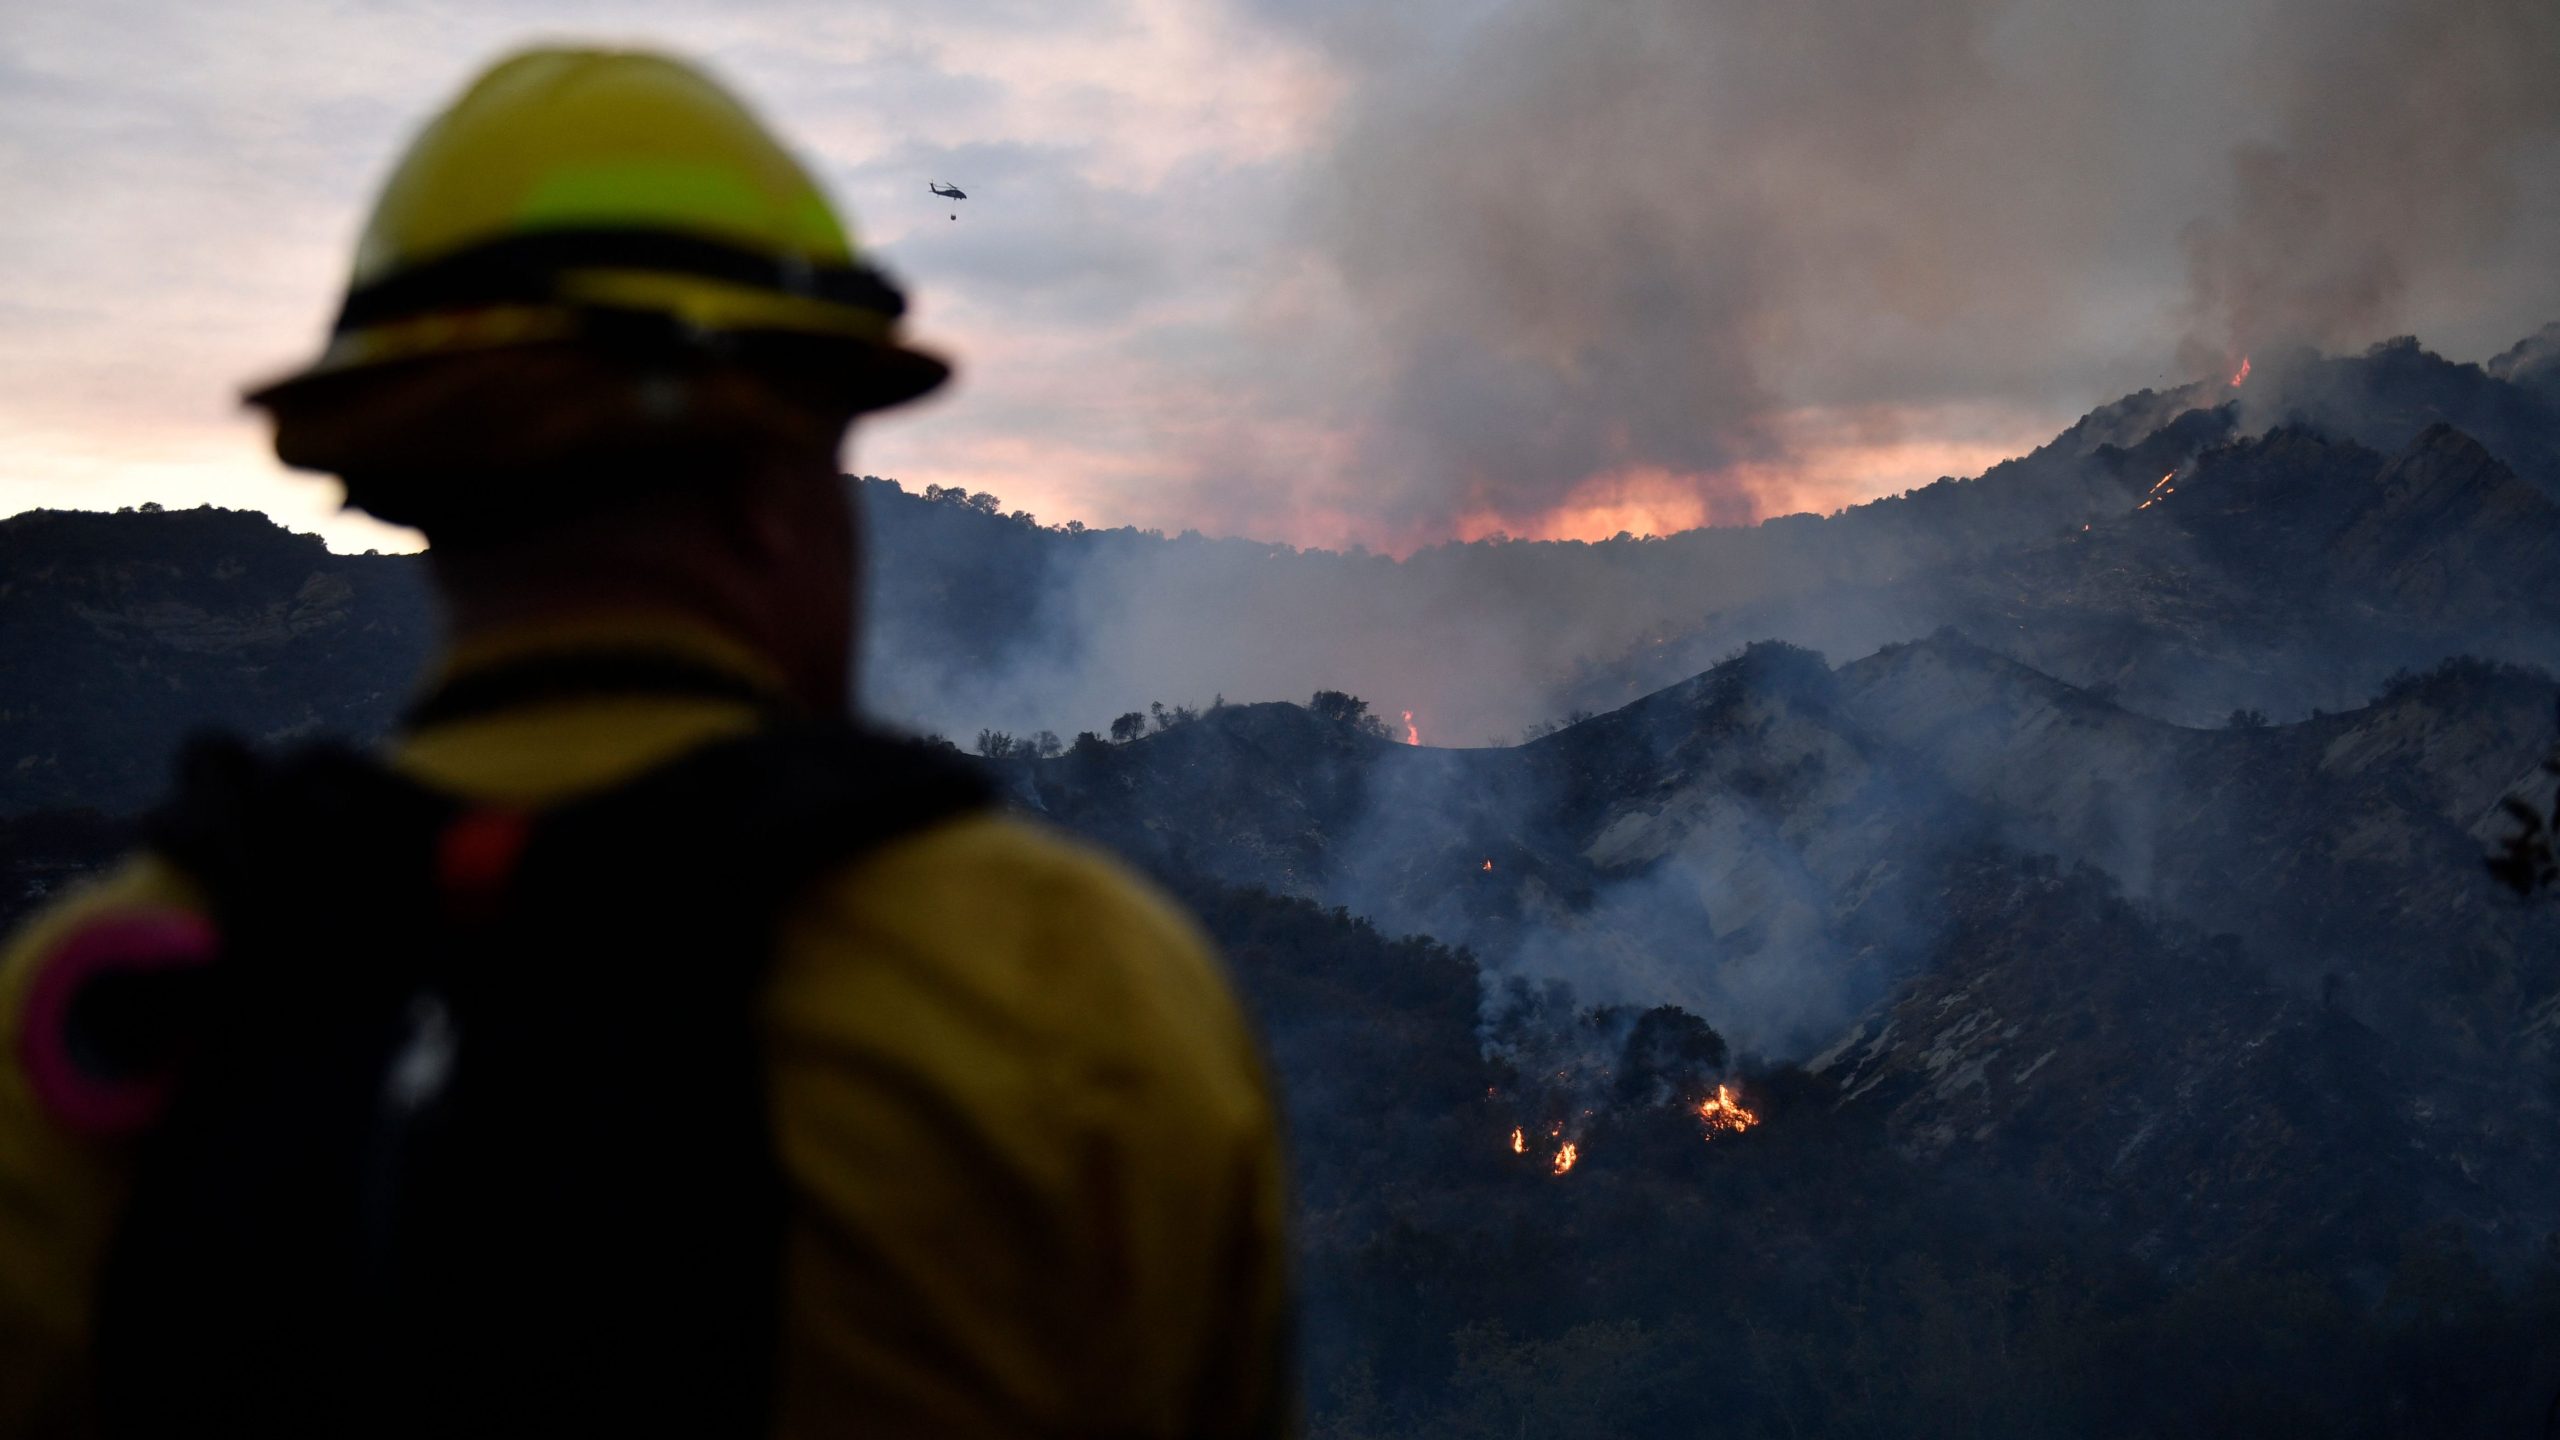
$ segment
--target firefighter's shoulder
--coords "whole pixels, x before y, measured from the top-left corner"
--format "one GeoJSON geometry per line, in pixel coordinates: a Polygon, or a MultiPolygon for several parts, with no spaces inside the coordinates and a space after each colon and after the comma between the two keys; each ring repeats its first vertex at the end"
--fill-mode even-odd
{"type": "Polygon", "coordinates": [[[850,863],[786,917],[767,997],[778,1154],[803,1203],[790,1266],[784,1414],[820,1418],[854,1394],[889,1434],[1202,1433],[1191,1417],[1160,1414],[1279,1312],[1278,1130],[1255,1048],[1209,946],[1171,904],[1112,860],[1017,817],[978,815],[941,824],[850,863]]]}
{"type": "Polygon", "coordinates": [[[83,1086],[63,1042],[70,1016],[64,1003],[84,971],[130,963],[155,964],[207,943],[200,891],[184,874],[147,853],[133,857],[53,900],[8,937],[0,961],[0,1135],[0,1287],[0,1435],[83,1433],[79,1421],[93,1279],[120,1204],[130,1152],[124,1113],[134,1098],[116,1087],[83,1086]]]}
{"type": "MultiPolygon", "coordinates": [[[[777,1003],[817,1022],[847,1006],[913,1001],[966,1023],[1007,1031],[1029,1052],[1146,1072],[1120,1076],[1216,1086],[1228,1081],[1257,1094],[1208,1095],[1254,1109],[1262,1103],[1253,1046],[1221,964],[1199,929],[1151,884],[1094,848],[1019,817],[988,813],[944,823],[867,855],[831,876],[786,920],[774,989],[777,1003]]],[[[777,1016],[786,1033],[799,1027],[786,1014],[777,1016]]]]}

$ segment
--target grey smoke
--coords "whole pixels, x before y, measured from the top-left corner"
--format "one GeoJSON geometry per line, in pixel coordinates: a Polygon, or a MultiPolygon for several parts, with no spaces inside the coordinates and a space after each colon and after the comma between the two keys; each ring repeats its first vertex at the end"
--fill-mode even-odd
{"type": "Polygon", "coordinates": [[[1199,483],[1248,529],[1280,503],[1377,515],[1391,532],[1424,535],[1471,511],[1541,512],[1594,472],[1651,465],[1694,476],[1717,519],[1748,519],[1762,508],[1740,466],[1786,462],[1806,409],[1890,439],[1896,407],[1959,403],[2044,411],[2082,397],[2218,370],[2247,346],[2298,343],[2348,348],[2416,328],[2453,353],[2485,353],[2560,304],[2560,76],[2560,8],[2517,0],[2249,0],[2062,9],[1986,0],[1917,7],[1864,0],[1691,4],[1673,0],[1566,6],[1451,1],[1421,8],[1268,6],[1273,22],[1324,44],[1351,79],[1347,109],[1300,217],[1338,308],[1296,304],[1272,339],[1273,390],[1356,451],[1339,493],[1310,495],[1285,456],[1220,457],[1199,483]]]}
{"type": "Polygon", "coordinates": [[[2198,218],[2187,237],[2191,286],[2186,360],[2207,367],[2255,347],[2359,345],[2405,327],[2413,305],[2484,305],[2546,301],[2560,207],[2560,85],[2560,7],[2512,0],[2432,0],[2349,6],[2310,0],[2276,0],[2253,36],[2250,74],[2272,117],[2273,135],[2233,149],[2226,210],[2198,218]]]}

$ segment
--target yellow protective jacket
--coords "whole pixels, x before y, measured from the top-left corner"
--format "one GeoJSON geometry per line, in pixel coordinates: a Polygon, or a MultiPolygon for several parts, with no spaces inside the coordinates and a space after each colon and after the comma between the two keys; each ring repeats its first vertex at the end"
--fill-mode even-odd
{"type": "MultiPolygon", "coordinates": [[[[1104,857],[1016,818],[980,815],[945,822],[847,863],[786,915],[764,1002],[775,1138],[795,1202],[786,1239],[778,1432],[787,1436],[1218,1436],[1256,1434],[1286,1405],[1282,1167],[1272,1103],[1248,1028],[1201,936],[1160,898],[1104,857]]],[[[119,906],[202,903],[188,877],[147,853],[37,918],[0,964],[0,1243],[0,1437],[80,1432],[86,1425],[85,1355],[94,1277],[117,1216],[127,1156],[56,1127],[34,1099],[15,1045],[30,973],[61,936],[119,906]]],[[[551,700],[448,723],[399,740],[393,762],[412,776],[474,800],[535,807],[610,786],[700,744],[754,728],[758,711],[746,703],[666,694],[551,700]]],[[[635,620],[519,633],[465,646],[446,665],[448,677],[557,650],[650,646],[770,684],[769,672],[712,634],[635,620]]]]}

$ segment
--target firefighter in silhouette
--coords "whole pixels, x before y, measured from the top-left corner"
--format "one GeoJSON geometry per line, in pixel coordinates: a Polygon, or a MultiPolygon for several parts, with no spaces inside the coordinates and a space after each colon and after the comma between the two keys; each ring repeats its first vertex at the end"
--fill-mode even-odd
{"type": "Polygon", "coordinates": [[[380,196],[324,355],[257,393],[287,464],[341,475],[351,504],[426,532],[451,641],[385,755],[198,743],[134,860],[43,915],[10,946],[0,981],[0,1434],[1206,1436],[1269,1433],[1288,1410],[1279,1164],[1271,1100],[1238,1007],[1190,923],[1102,857],[991,809],[982,781],[954,756],[880,737],[846,720],[858,546],[836,450],[853,417],[930,391],[947,369],[900,339],[901,296],[862,256],[808,175],[728,93],[685,64],[647,54],[543,50],[499,63],[417,138],[380,196]]]}

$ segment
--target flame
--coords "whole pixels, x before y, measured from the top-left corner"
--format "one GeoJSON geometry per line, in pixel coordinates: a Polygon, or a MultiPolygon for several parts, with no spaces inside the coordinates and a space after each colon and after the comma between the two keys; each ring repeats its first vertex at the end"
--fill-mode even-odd
{"type": "Polygon", "coordinates": [[[1552,1173],[1559,1176],[1566,1174],[1574,1167],[1578,1160],[1578,1146],[1571,1142],[1565,1142],[1555,1156],[1552,1166],[1552,1173]]]}
{"type": "Polygon", "coordinates": [[[2176,471],[2162,475],[2152,488],[2148,497],[2136,507],[2137,511],[2148,508],[2176,492],[2173,483],[2176,471]]]}
{"type": "Polygon", "coordinates": [[[1511,1130],[1510,1141],[1511,1150],[1515,1154],[1525,1153],[1525,1138],[1523,1128],[1515,1127],[1511,1130]]]}
{"type": "Polygon", "coordinates": [[[1406,729],[1405,744],[1416,746],[1420,744],[1418,729],[1415,723],[1412,710],[1402,711],[1402,717],[1406,729]]]}
{"type": "Polygon", "coordinates": [[[1486,872],[1491,872],[1494,868],[1494,864],[1490,859],[1486,859],[1482,864],[1481,869],[1486,872]]]}
{"type": "Polygon", "coordinates": [[[2231,388],[2240,388],[2248,378],[2251,372],[2251,364],[2248,356],[2244,355],[2237,369],[2229,379],[2228,383],[2231,388]]]}
{"type": "Polygon", "coordinates": [[[1715,1095],[1700,1102],[1696,1112],[1707,1125],[1711,1139],[1715,1132],[1741,1132],[1761,1123],[1761,1117],[1743,1105],[1729,1086],[1719,1083],[1715,1095]]]}

